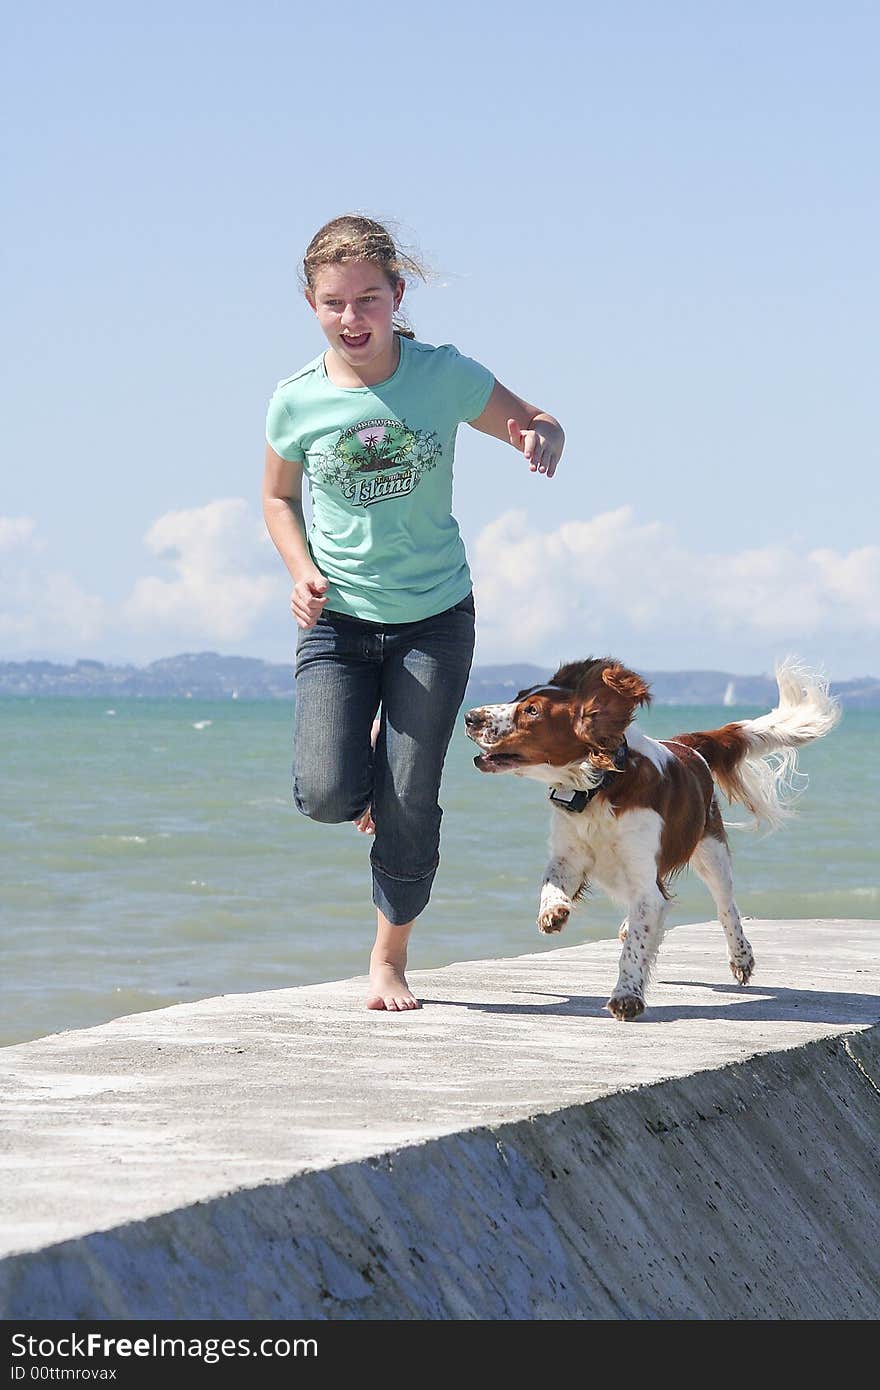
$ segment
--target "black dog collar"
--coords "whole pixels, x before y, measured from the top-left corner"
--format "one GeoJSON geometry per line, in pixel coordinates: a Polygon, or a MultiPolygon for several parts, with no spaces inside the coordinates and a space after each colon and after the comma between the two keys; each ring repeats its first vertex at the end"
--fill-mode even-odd
{"type": "Polygon", "coordinates": [[[615,775],[624,769],[628,751],[628,746],[625,738],[614,754],[614,772],[606,771],[601,781],[590,790],[563,790],[551,787],[548,798],[553,805],[570,812],[582,812],[595,796],[612,782],[615,775]]]}

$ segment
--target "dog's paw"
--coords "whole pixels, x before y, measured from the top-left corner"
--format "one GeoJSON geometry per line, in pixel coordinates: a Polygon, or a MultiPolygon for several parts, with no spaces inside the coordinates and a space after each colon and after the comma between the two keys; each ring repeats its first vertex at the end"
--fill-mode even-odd
{"type": "Polygon", "coordinates": [[[755,968],[755,960],[750,950],[747,957],[742,961],[730,960],[729,964],[733,977],[740,985],[744,985],[748,984],[755,968]]]}
{"type": "Polygon", "coordinates": [[[560,932],[569,919],[571,908],[561,903],[555,903],[547,906],[540,911],[537,921],[538,928],[544,934],[551,934],[560,932]]]}
{"type": "Polygon", "coordinates": [[[628,1021],[637,1017],[646,1010],[644,1001],[640,996],[633,994],[626,994],[622,995],[613,995],[604,1007],[619,1021],[628,1021]]]}

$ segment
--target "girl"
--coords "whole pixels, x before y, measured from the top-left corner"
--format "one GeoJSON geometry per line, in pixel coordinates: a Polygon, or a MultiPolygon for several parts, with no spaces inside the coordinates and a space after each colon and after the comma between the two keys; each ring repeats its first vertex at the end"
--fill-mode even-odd
{"type": "Polygon", "coordinates": [[[427,904],[437,866],[441,812],[437,799],[445,755],[469,676],[474,644],[474,606],[464,546],[451,511],[453,450],[457,427],[463,421],[516,447],[534,473],[553,478],[565,438],[558,421],[500,385],[486,368],[449,345],[435,347],[419,342],[398,317],[408,271],[425,277],[417,262],[402,254],[383,225],[360,215],[331,220],[315,235],[304,257],[305,296],[328,342],[327,350],[278,386],[269,404],[263,504],[266,524],[294,582],[290,605],[298,626],[294,747],[294,801],[301,813],[325,823],[349,820],[375,836],[370,858],[378,928],[370,960],[369,1008],[396,1011],[420,1007],[405,981],[407,944],[414,921],[427,904]],[[301,500],[303,473],[308,477],[313,506],[313,524],[306,539],[301,500]]]}

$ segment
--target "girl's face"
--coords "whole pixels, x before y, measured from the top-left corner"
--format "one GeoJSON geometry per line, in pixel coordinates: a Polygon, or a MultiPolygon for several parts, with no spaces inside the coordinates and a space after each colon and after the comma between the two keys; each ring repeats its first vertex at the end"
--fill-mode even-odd
{"type": "Polygon", "coordinates": [[[392,316],[403,298],[404,282],[401,278],[393,288],[380,267],[369,261],[358,261],[323,268],[316,275],[314,289],[306,290],[306,296],[332,349],[347,363],[357,370],[361,370],[391,354],[393,346],[392,316]]]}

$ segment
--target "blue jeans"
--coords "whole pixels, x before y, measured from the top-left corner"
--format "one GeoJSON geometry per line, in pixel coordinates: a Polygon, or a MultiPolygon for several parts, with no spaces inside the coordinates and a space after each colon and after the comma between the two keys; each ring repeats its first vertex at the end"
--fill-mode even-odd
{"type": "Polygon", "coordinates": [[[374,903],[392,924],[401,925],[414,919],[427,904],[439,859],[441,809],[437,797],[446,753],[465,691],[473,656],[475,620],[473,598],[470,594],[453,607],[419,622],[381,625],[325,611],[312,629],[300,630],[297,643],[294,748],[294,800],[298,809],[312,820],[333,823],[355,820],[371,804],[376,830],[371,855],[374,903]],[[381,703],[380,727],[375,753],[370,746],[371,726],[381,703]]]}

